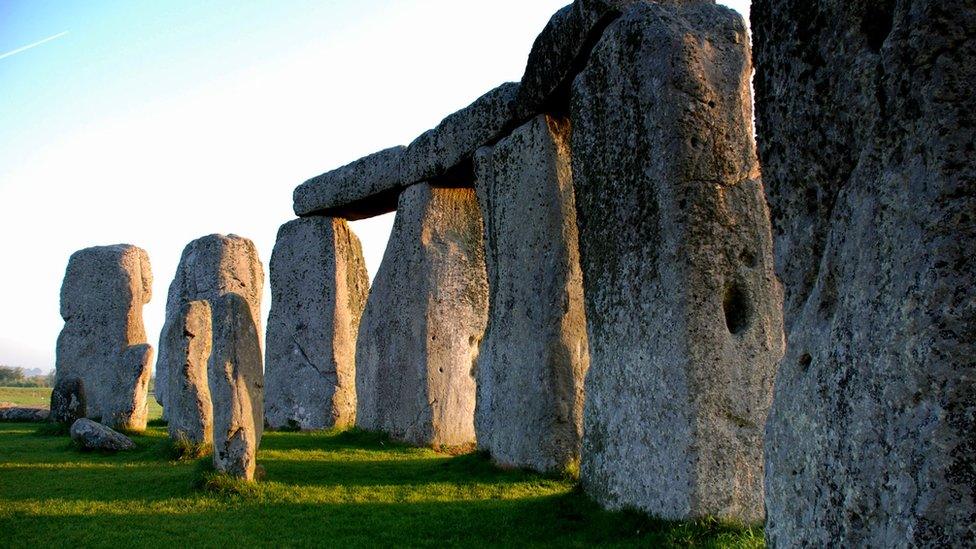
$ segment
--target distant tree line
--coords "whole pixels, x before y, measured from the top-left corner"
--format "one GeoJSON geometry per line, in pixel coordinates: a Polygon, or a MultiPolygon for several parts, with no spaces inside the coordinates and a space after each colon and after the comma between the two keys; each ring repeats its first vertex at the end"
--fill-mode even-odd
{"type": "Polygon", "coordinates": [[[54,371],[41,375],[29,375],[23,368],[0,365],[0,386],[11,387],[52,387],[54,383],[54,371]]]}

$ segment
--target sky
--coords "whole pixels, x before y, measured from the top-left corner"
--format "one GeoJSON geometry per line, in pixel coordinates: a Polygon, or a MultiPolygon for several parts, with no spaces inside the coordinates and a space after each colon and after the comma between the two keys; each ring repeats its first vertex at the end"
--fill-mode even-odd
{"type": "MultiPolygon", "coordinates": [[[[552,14],[570,0],[354,0],[286,1],[0,0],[0,365],[53,369],[56,338],[64,322],[59,315],[59,290],[70,253],[94,245],[130,243],[148,250],[154,275],[153,298],[143,311],[148,337],[155,347],[163,321],[167,290],[184,246],[191,240],[212,233],[235,233],[254,240],[266,270],[278,226],[294,218],[291,206],[292,189],[306,179],[386,147],[406,143],[499,83],[520,80],[531,44],[552,14]]],[[[370,276],[378,269],[393,220],[393,213],[351,224],[361,240],[370,276]]],[[[748,0],[721,2],[747,15],[748,0]]],[[[265,288],[264,315],[270,305],[270,292],[265,288]]]]}

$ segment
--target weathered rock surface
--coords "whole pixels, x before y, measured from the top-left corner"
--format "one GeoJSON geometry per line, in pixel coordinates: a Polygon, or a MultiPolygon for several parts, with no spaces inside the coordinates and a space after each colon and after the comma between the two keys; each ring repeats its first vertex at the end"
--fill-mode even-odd
{"type": "Polygon", "coordinates": [[[475,158],[476,190],[484,221],[486,260],[490,294],[488,326],[480,348],[477,371],[477,401],[475,421],[478,447],[489,452],[496,463],[545,471],[563,469],[578,460],[582,427],[585,375],[589,363],[570,156],[570,128],[568,120],[539,115],[493,147],[480,149],[475,158]]]}
{"type": "MultiPolygon", "coordinates": [[[[294,190],[294,210],[297,215],[324,214],[350,219],[360,219],[396,210],[398,193],[408,185],[446,176],[453,181],[451,171],[468,162],[467,174],[470,178],[470,161],[477,148],[496,141],[517,124],[515,100],[518,89],[518,83],[506,83],[488,92],[463,109],[448,116],[436,127],[419,136],[408,147],[394,147],[375,153],[341,168],[326,173],[305,182],[294,190]]],[[[464,181],[464,186],[470,186],[470,181],[464,181]]]]}
{"type": "Polygon", "coordinates": [[[212,348],[212,313],[209,301],[197,300],[183,304],[178,315],[165,325],[160,344],[183,358],[183,363],[170,373],[169,394],[168,432],[171,439],[197,445],[212,443],[213,411],[209,387],[207,368],[212,348]]]}
{"type": "MultiPolygon", "coordinates": [[[[235,235],[224,235],[214,234],[200,238],[189,243],[184,250],[175,276],[169,288],[164,326],[162,330],[156,370],[156,399],[163,406],[165,419],[169,420],[172,405],[167,401],[173,379],[173,373],[184,370],[188,359],[186,342],[179,336],[167,337],[178,333],[178,329],[171,325],[183,323],[184,306],[191,301],[204,300],[212,302],[218,297],[231,293],[241,295],[248,304],[255,324],[260,334],[261,324],[261,301],[264,283],[264,273],[256,248],[251,240],[235,235]]],[[[192,414],[197,405],[192,399],[182,401],[190,407],[182,412],[192,414]]],[[[202,333],[195,337],[210,339],[202,333]]]]}
{"type": "Polygon", "coordinates": [[[135,431],[145,430],[148,418],[148,386],[152,371],[153,349],[148,343],[127,347],[120,356],[115,383],[111,388],[111,398],[103,416],[103,423],[111,428],[135,431]]]}
{"type": "Polygon", "coordinates": [[[119,390],[137,390],[139,386],[126,386],[124,382],[129,376],[123,357],[128,355],[127,348],[147,343],[142,317],[142,306],[151,299],[152,276],[147,252],[135,246],[121,244],[88,248],[73,253],[69,261],[61,290],[61,316],[66,321],[57,341],[56,376],[58,380],[68,376],[78,377],[84,382],[88,417],[101,418],[113,413],[116,400],[122,398],[138,399],[139,395],[118,395],[119,390]]]}
{"type": "Polygon", "coordinates": [[[52,391],[50,407],[50,419],[54,422],[69,426],[79,419],[87,416],[86,396],[83,382],[79,376],[66,375],[58,379],[52,391]]]}
{"type": "Polygon", "coordinates": [[[775,367],[783,352],[781,292],[774,274],[769,221],[751,132],[750,55],[744,20],[732,11],[708,2],[659,3],[637,2],[609,26],[573,86],[571,102],[573,171],[591,363],[586,383],[581,479],[586,491],[608,508],[637,508],[669,520],[709,515],[756,522],[763,519],[763,427],[770,402],[775,367]]]}
{"type": "Polygon", "coordinates": [[[10,403],[0,403],[0,421],[23,422],[41,422],[49,419],[49,409],[42,407],[34,407],[10,405],[10,403]]]}
{"type": "Polygon", "coordinates": [[[228,293],[211,301],[213,334],[213,344],[208,367],[209,388],[213,404],[213,425],[214,467],[218,471],[253,481],[256,455],[263,434],[264,396],[264,381],[261,348],[258,329],[248,302],[240,294],[228,293]]]}
{"type": "Polygon", "coordinates": [[[565,111],[570,86],[575,75],[582,69],[592,48],[599,39],[607,25],[618,17],[623,9],[637,0],[576,0],[552,16],[550,20],[533,44],[517,96],[517,112],[520,117],[528,117],[549,110],[565,111]]]}
{"type": "Polygon", "coordinates": [[[70,426],[70,437],[74,443],[84,450],[121,451],[134,449],[136,445],[126,436],[106,426],[86,418],[80,418],[70,426]]]}
{"type": "Polygon", "coordinates": [[[399,172],[406,148],[402,146],[396,146],[369,155],[337,169],[325,173],[307,181],[295,189],[293,194],[294,210],[297,215],[306,215],[334,211],[349,219],[359,219],[396,210],[397,195],[405,184],[399,172]]]}
{"type": "Polygon", "coordinates": [[[473,188],[435,188],[425,183],[407,188],[400,197],[395,223],[381,266],[374,280],[360,327],[356,357],[357,425],[363,429],[383,431],[398,439],[420,445],[455,446],[470,444],[475,441],[474,424],[475,390],[474,366],[487,318],[487,288],[482,240],[482,222],[473,188]]]}
{"type": "Polygon", "coordinates": [[[266,342],[266,376],[267,386],[265,420],[271,428],[295,427],[305,430],[354,425],[356,408],[355,365],[356,340],[360,321],[368,293],[369,281],[359,240],[343,219],[315,217],[290,221],[280,228],[270,264],[272,299],[266,342]]]}
{"type": "Polygon", "coordinates": [[[766,431],[766,535],[771,546],[971,546],[976,544],[976,304],[976,216],[976,157],[973,153],[976,136],[976,3],[963,0],[927,0],[846,2],[838,0],[756,0],[752,12],[756,50],[757,127],[776,240],[776,267],[785,284],[789,342],[777,376],[775,398],[766,431]]]}

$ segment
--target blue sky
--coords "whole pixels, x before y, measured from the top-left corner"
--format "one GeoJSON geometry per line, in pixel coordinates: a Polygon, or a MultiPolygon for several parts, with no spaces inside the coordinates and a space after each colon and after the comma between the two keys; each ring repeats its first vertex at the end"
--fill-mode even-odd
{"type": "MultiPolygon", "coordinates": [[[[53,367],[55,342],[62,323],[58,313],[58,292],[70,252],[87,246],[127,242],[148,250],[155,277],[153,301],[144,310],[150,342],[156,345],[168,289],[182,248],[191,239],[214,232],[235,233],[254,239],[265,262],[269,259],[277,227],[291,218],[291,190],[307,178],[384,147],[405,143],[498,83],[520,79],[531,43],[554,11],[570,0],[469,0],[195,1],[92,1],[0,0],[0,235],[0,304],[0,364],[47,369],[53,367]],[[66,34],[12,55],[3,55],[61,33],[66,34]]],[[[364,244],[369,272],[378,268],[393,217],[389,215],[353,224],[364,244]]],[[[742,11],[745,1],[724,2],[742,11]]]]}

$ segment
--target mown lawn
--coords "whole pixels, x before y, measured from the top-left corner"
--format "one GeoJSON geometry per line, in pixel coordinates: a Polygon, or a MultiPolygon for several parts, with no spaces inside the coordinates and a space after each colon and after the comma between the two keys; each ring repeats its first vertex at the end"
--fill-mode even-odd
{"type": "MultiPolygon", "coordinates": [[[[48,406],[50,403],[51,388],[31,388],[9,387],[0,387],[0,402],[9,402],[20,405],[29,405],[27,406],[41,405],[48,406]]],[[[159,418],[162,413],[162,409],[156,401],[152,394],[149,397],[149,419],[159,418]]]]}
{"type": "Polygon", "coordinates": [[[266,471],[266,479],[249,487],[217,482],[218,489],[203,487],[209,458],[193,461],[172,461],[163,427],[153,426],[143,435],[133,437],[140,449],[113,455],[78,452],[67,438],[37,433],[41,424],[0,423],[0,547],[95,546],[241,546],[484,546],[590,546],[710,546],[761,547],[761,529],[744,529],[716,522],[672,523],[651,520],[632,513],[608,513],[599,509],[577,490],[572,480],[498,469],[479,454],[452,456],[391,443],[382,436],[355,431],[311,433],[266,432],[258,459],[266,471]]]}

